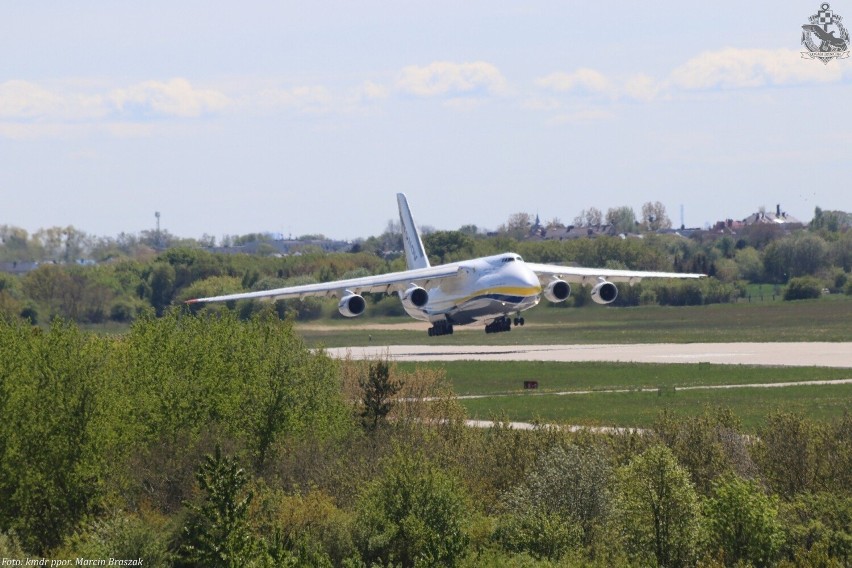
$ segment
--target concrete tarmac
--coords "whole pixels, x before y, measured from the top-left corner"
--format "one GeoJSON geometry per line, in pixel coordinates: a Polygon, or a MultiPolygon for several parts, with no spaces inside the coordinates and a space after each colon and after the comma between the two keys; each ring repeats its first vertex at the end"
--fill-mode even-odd
{"type": "Polygon", "coordinates": [[[801,342],[797,343],[728,343],[572,345],[464,346],[447,345],[381,346],[334,348],[326,350],[334,357],[344,357],[348,354],[355,359],[387,357],[399,361],[452,361],[457,360],[578,362],[583,361],[661,363],[685,364],[692,363],[775,366],[807,366],[852,368],[852,342],[838,343],[801,342]]]}

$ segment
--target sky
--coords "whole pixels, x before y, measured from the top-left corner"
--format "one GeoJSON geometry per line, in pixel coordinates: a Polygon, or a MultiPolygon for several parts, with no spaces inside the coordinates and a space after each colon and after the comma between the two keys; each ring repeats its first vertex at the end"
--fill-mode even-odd
{"type": "MultiPolygon", "coordinates": [[[[630,206],[640,215],[642,203],[661,201],[674,224],[701,227],[727,218],[742,219],[763,207],[810,221],[815,207],[852,211],[852,103],[852,58],[823,63],[800,57],[802,27],[821,6],[812,0],[695,3],[671,2],[478,1],[244,1],[240,2],[84,0],[69,2],[8,0],[0,22],[0,223],[28,230],[70,225],[95,236],[115,236],[154,228],[158,211],[162,228],[179,237],[221,236],[263,232],[351,239],[380,234],[397,215],[395,193],[406,192],[417,223],[446,231],[470,224],[493,230],[515,213],[524,212],[569,224],[583,209],[630,206]]],[[[836,15],[852,17],[852,0],[830,3],[836,15]]]]}

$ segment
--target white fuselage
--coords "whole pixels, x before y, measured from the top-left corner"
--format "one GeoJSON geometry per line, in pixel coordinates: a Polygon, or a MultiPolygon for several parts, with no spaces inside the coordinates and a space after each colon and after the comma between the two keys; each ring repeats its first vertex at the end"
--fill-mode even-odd
{"type": "Polygon", "coordinates": [[[459,269],[458,276],[441,280],[433,287],[427,288],[428,302],[421,308],[404,305],[407,313],[415,319],[433,322],[446,320],[453,324],[462,325],[478,321],[488,321],[534,307],[539,303],[542,289],[538,276],[526,265],[519,255],[511,253],[451,264],[459,269]]]}

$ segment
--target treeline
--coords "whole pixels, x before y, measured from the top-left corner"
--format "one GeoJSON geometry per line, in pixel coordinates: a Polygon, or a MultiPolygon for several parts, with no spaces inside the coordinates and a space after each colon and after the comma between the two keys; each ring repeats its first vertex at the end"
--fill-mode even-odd
{"type": "MultiPolygon", "coordinates": [[[[518,252],[528,261],[578,264],[582,266],[705,273],[712,277],[700,282],[650,282],[622,287],[617,303],[623,305],[655,304],[688,305],[735,301],[748,295],[748,284],[767,284],[787,299],[815,298],[825,292],[852,294],[852,233],[846,225],[826,221],[826,215],[819,215],[820,224],[787,235],[778,225],[754,225],[735,236],[698,233],[689,238],[649,233],[640,238],[605,237],[559,241],[517,240],[503,234],[489,237],[470,229],[431,232],[424,237],[426,248],[435,264],[512,251],[518,252]]],[[[405,269],[398,234],[387,233],[356,244],[350,253],[327,253],[309,246],[299,254],[281,258],[260,256],[213,254],[195,246],[178,246],[159,252],[128,237],[104,247],[111,252],[94,265],[50,261],[21,276],[0,273],[0,312],[44,323],[57,316],[82,323],[131,322],[147,307],[158,313],[189,298],[315,282],[405,269]]],[[[278,314],[306,320],[328,314],[327,304],[315,299],[277,303],[278,314]]],[[[59,258],[74,258],[81,245],[73,231],[59,232],[45,241],[59,258]]],[[[4,226],[0,259],[10,259],[22,255],[31,240],[4,226]]],[[[367,314],[402,314],[397,302],[371,298],[379,305],[367,314]]],[[[257,303],[245,302],[237,306],[244,318],[260,309],[257,303]]],[[[581,290],[564,306],[582,306],[588,299],[588,293],[581,290]]],[[[146,243],[158,236],[146,235],[146,243]]]]}
{"type": "Polygon", "coordinates": [[[17,319],[0,318],[0,558],[143,559],[145,566],[532,566],[704,566],[843,567],[852,559],[852,415],[830,423],[816,423],[795,414],[771,412],[756,435],[747,435],[729,410],[709,407],[691,419],[660,414],[653,433],[570,431],[543,426],[531,432],[512,429],[503,423],[486,430],[465,427],[464,413],[440,371],[424,368],[405,374],[386,361],[339,361],[305,347],[290,325],[267,312],[242,321],[233,313],[199,316],[173,309],[158,318],[147,312],[121,337],[96,335],[56,320],[46,331],[17,319]]]}

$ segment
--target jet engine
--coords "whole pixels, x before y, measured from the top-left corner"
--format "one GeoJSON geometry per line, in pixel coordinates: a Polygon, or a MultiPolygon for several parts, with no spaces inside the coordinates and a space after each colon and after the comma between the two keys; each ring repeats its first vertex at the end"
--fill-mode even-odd
{"type": "Polygon", "coordinates": [[[618,290],[615,284],[607,281],[602,281],[594,286],[591,291],[591,297],[594,302],[598,304],[610,304],[615,300],[618,294],[618,290]]]}
{"type": "Polygon", "coordinates": [[[414,285],[412,285],[402,293],[401,300],[405,308],[410,309],[419,309],[426,305],[428,301],[428,293],[424,288],[414,285]]]}
{"type": "Polygon", "coordinates": [[[348,292],[339,300],[338,309],[340,314],[346,317],[355,317],[360,315],[365,311],[366,303],[364,298],[360,295],[348,292]]]}
{"type": "Polygon", "coordinates": [[[543,293],[545,297],[548,301],[556,303],[561,302],[567,299],[571,292],[571,288],[569,284],[562,280],[556,279],[552,281],[544,288],[543,293]]]}

